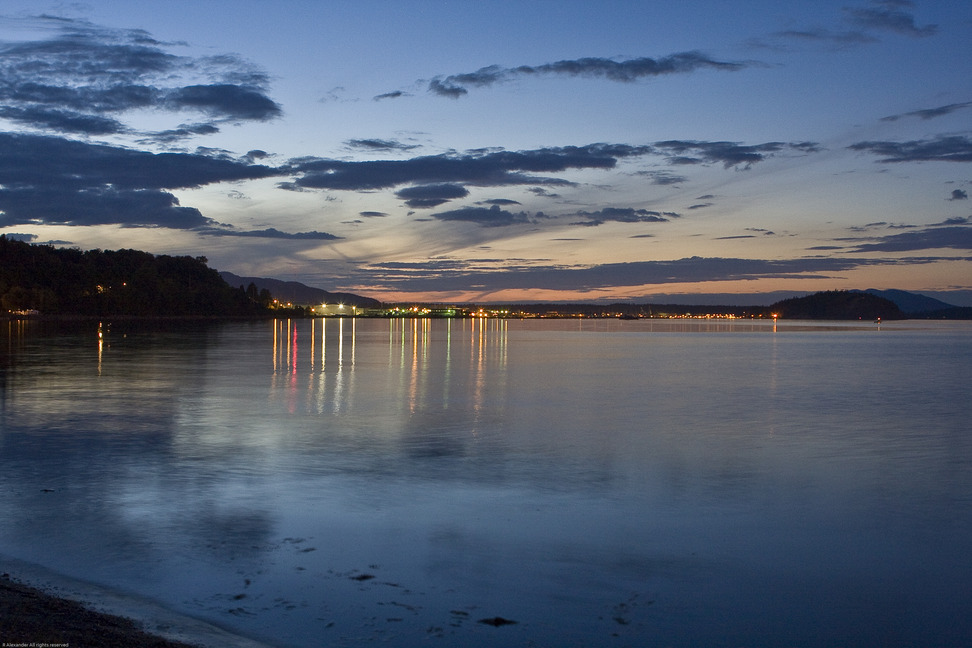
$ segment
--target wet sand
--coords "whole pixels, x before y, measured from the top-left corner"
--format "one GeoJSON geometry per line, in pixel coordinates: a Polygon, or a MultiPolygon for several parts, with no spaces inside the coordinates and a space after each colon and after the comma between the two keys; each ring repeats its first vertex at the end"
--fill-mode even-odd
{"type": "Polygon", "coordinates": [[[66,648],[114,648],[125,646],[144,648],[199,648],[191,644],[173,641],[144,632],[133,620],[94,611],[85,607],[78,602],[49,595],[39,590],[14,581],[8,577],[0,580],[0,645],[12,648],[18,646],[62,646],[66,648]]]}
{"type": "Polygon", "coordinates": [[[0,646],[7,648],[120,648],[271,648],[266,644],[238,635],[198,619],[174,612],[153,601],[111,590],[53,572],[35,564],[0,556],[0,646]]]}

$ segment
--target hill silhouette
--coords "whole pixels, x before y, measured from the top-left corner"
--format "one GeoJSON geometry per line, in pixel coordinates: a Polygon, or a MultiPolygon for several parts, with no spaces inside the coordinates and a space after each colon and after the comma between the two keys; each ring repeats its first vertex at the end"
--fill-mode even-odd
{"type": "Polygon", "coordinates": [[[869,289],[865,292],[888,299],[896,303],[908,318],[919,319],[972,319],[972,307],[966,307],[956,306],[934,298],[901,290],[881,290],[869,289]]]}
{"type": "Polygon", "coordinates": [[[252,283],[258,290],[267,290],[278,300],[304,306],[328,303],[332,304],[339,303],[366,308],[374,308],[381,305],[378,300],[350,293],[338,292],[330,292],[294,281],[286,281],[270,278],[240,276],[227,271],[220,271],[220,275],[229,285],[247,287],[252,283]]]}
{"type": "Polygon", "coordinates": [[[803,297],[786,299],[771,305],[770,310],[783,318],[792,319],[864,320],[883,320],[906,319],[905,313],[892,301],[867,292],[849,291],[824,291],[803,297]]]}
{"type": "Polygon", "coordinates": [[[0,306],[4,311],[21,312],[37,311],[46,315],[112,316],[233,316],[256,315],[266,311],[264,306],[248,298],[244,292],[230,287],[215,270],[208,267],[205,257],[156,255],[131,249],[113,251],[72,249],[26,243],[0,235],[0,306]]]}

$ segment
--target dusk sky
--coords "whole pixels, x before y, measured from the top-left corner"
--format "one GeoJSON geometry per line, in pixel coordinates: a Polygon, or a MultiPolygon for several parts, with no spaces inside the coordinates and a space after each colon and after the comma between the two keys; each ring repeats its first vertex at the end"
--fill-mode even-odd
{"type": "Polygon", "coordinates": [[[210,267],[243,275],[270,277],[392,301],[654,300],[658,296],[872,288],[929,292],[958,305],[972,305],[972,270],[972,4],[969,0],[592,2],[431,2],[183,0],[73,3],[4,0],[0,16],[0,233],[36,243],[208,257],[210,267]]]}

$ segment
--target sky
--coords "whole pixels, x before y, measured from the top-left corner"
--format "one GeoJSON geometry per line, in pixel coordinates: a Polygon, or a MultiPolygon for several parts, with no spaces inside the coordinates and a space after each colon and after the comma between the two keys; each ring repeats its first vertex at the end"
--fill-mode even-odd
{"type": "Polygon", "coordinates": [[[53,2],[6,0],[0,8],[0,233],[34,243],[88,249],[134,248],[158,254],[206,256],[211,267],[245,276],[270,277],[392,301],[456,302],[539,301],[652,301],[673,297],[761,303],[755,296],[837,289],[898,289],[933,294],[959,306],[972,304],[972,5],[968,0],[786,0],[650,2],[543,0],[528,2],[205,0],[53,2]]]}

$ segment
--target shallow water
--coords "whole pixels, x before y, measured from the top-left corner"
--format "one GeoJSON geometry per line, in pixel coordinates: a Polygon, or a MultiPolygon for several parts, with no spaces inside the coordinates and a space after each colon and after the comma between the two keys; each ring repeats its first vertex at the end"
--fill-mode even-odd
{"type": "Polygon", "coordinates": [[[0,552],[116,589],[153,597],[167,606],[280,646],[358,645],[373,640],[399,646],[961,645],[972,637],[972,435],[969,431],[972,328],[968,323],[921,322],[829,324],[784,322],[389,320],[321,319],[191,325],[103,324],[100,342],[96,324],[3,323],[0,332],[0,552]],[[518,623],[496,626],[478,622],[498,617],[518,623]]]}

